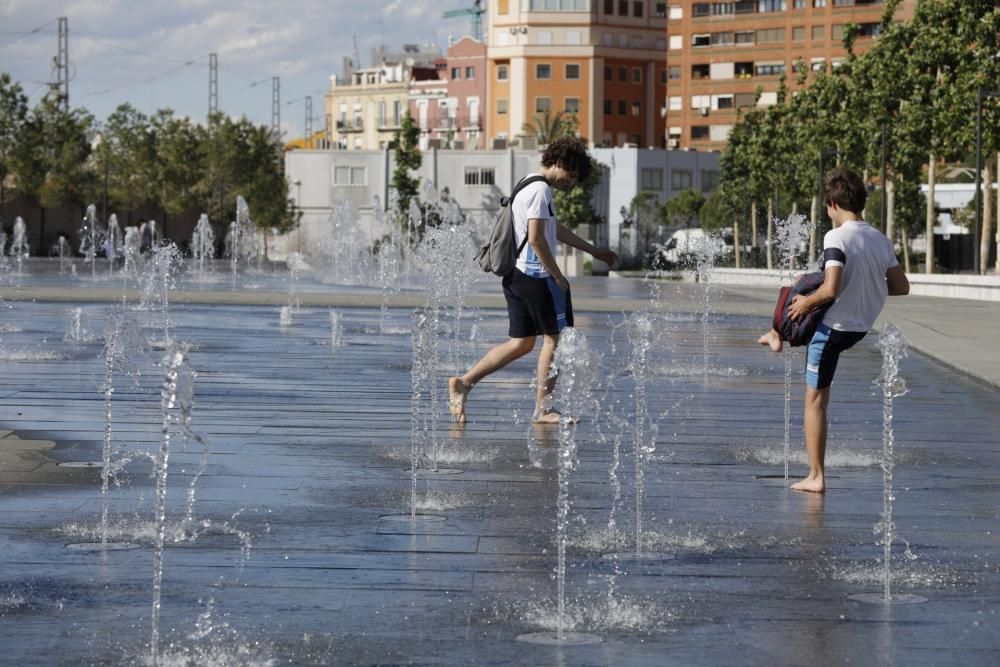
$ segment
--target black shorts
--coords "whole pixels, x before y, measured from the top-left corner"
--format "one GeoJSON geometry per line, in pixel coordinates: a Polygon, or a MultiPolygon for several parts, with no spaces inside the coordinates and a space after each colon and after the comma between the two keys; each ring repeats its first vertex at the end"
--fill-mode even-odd
{"type": "Polygon", "coordinates": [[[525,338],[544,334],[557,335],[565,326],[573,326],[573,316],[570,291],[563,292],[551,277],[539,278],[528,276],[516,268],[503,279],[502,284],[507,303],[509,318],[509,337],[514,338],[525,338]]]}
{"type": "Polygon", "coordinates": [[[813,389],[823,389],[829,387],[832,383],[841,352],[851,348],[865,336],[866,332],[837,331],[824,324],[820,324],[808,345],[806,359],[806,384],[813,389]]]}

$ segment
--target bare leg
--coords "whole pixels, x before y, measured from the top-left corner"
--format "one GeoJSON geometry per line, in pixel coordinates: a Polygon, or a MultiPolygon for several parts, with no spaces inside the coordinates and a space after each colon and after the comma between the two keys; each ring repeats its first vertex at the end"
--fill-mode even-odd
{"type": "Polygon", "coordinates": [[[761,336],[758,340],[758,344],[762,345],[769,346],[772,352],[782,352],[783,344],[778,334],[773,328],[769,332],[761,336]]]}
{"type": "Polygon", "coordinates": [[[466,423],[465,404],[468,393],[476,383],[488,375],[504,367],[513,361],[531,352],[534,347],[536,338],[532,336],[524,338],[512,338],[507,341],[492,348],[468,371],[462,377],[453,377],[449,379],[450,411],[457,422],[466,423]]]}
{"type": "Polygon", "coordinates": [[[817,390],[807,386],[805,391],[804,426],[804,432],[808,459],[810,470],[808,477],[790,486],[794,490],[821,493],[825,492],[824,470],[825,452],[827,440],[827,409],[830,393],[830,387],[817,390]]]}
{"type": "Polygon", "coordinates": [[[533,413],[532,422],[542,424],[558,424],[560,414],[552,409],[550,397],[554,390],[557,378],[549,375],[559,338],[558,334],[555,335],[544,335],[542,348],[540,352],[536,372],[537,387],[535,408],[533,413]]]}

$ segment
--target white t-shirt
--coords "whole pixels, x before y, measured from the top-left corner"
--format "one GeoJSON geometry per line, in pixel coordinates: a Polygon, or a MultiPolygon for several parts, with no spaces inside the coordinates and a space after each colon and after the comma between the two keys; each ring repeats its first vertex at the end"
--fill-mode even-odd
{"type": "Polygon", "coordinates": [[[824,237],[823,267],[840,266],[843,270],[840,292],[824,316],[823,323],[835,330],[854,332],[869,332],[881,311],[888,295],[886,272],[898,264],[891,244],[887,237],[864,221],[848,221],[826,233],[824,237]]]}
{"type": "MultiPolygon", "coordinates": [[[[553,257],[555,257],[557,240],[555,212],[552,201],[552,190],[546,181],[537,181],[526,186],[518,193],[512,204],[516,250],[528,234],[528,219],[545,219],[544,234],[553,257]]],[[[550,275],[528,242],[517,258],[516,268],[527,275],[535,277],[546,277],[550,275]]]]}

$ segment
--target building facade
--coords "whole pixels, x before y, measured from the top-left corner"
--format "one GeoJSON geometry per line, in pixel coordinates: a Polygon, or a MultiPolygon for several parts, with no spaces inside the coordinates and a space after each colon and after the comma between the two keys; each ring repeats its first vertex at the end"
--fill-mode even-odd
{"type": "Polygon", "coordinates": [[[486,131],[491,143],[498,145],[528,133],[524,127],[549,113],[565,112],[576,116],[579,134],[597,146],[660,146],[664,140],[660,109],[665,96],[666,11],[666,3],[647,0],[497,0],[488,4],[488,65],[486,131]]]}
{"type": "MultiPolygon", "coordinates": [[[[794,64],[800,60],[814,71],[831,71],[846,55],[842,42],[844,26],[849,22],[860,26],[854,49],[857,54],[868,50],[878,35],[883,8],[882,0],[743,0],[734,2],[693,2],[673,3],[668,7],[667,39],[666,104],[664,110],[667,146],[722,150],[737,119],[737,109],[753,106],[756,87],[763,89],[758,106],[775,105],[781,75],[786,74],[789,90],[795,87],[794,64]]],[[[908,20],[913,14],[914,0],[903,0],[896,11],[896,20],[908,20]]]]}

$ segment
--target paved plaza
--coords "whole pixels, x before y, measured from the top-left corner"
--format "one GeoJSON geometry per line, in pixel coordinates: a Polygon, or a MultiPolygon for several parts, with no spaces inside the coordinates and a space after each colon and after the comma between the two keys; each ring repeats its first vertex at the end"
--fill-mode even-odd
{"type": "MultiPolygon", "coordinates": [[[[895,400],[895,525],[893,591],[926,597],[924,603],[890,606],[852,601],[848,595],[882,591],[880,546],[873,528],[882,512],[883,395],[873,383],[882,365],[875,333],[842,357],[831,404],[826,496],[791,492],[784,478],[784,361],[753,343],[768,326],[771,290],[715,286],[705,368],[699,286],[663,281],[659,286],[624,278],[574,280],[577,325],[601,361],[594,396],[600,408],[576,428],[579,464],[572,474],[566,596],[570,630],[599,636],[600,644],[556,646],[517,642],[518,635],[556,629],[556,472],[551,466],[559,429],[531,426],[533,355],[478,384],[469,401],[467,426],[449,424],[444,381],[506,335],[506,313],[487,284],[470,296],[458,327],[447,316],[442,324],[437,385],[442,416],[434,426],[413,418],[411,313],[425,298],[419,291],[393,295],[383,318],[378,291],[302,282],[300,311],[280,321],[289,286],[281,273],[240,276],[240,290],[222,272],[211,282],[180,284],[169,312],[170,337],[188,343],[196,374],[192,429],[210,448],[207,468],[198,476],[202,445],[174,438],[170,459],[161,616],[160,664],[517,665],[1000,665],[1000,398],[996,354],[978,341],[994,339],[1000,306],[910,297],[892,302],[883,319],[898,322],[916,349],[899,366],[910,392],[895,400]],[[645,469],[642,519],[645,548],[664,556],[642,560],[604,557],[635,548],[636,474],[633,437],[637,402],[626,318],[643,308],[655,316],[645,413],[659,434],[645,469]],[[417,484],[419,521],[402,520],[411,511],[411,436],[414,429],[439,442],[436,473],[424,458],[417,484]],[[330,312],[339,316],[339,345],[332,345],[330,312]],[[193,522],[181,526],[194,489],[193,522]]],[[[105,426],[101,327],[122,294],[112,281],[74,282],[51,271],[6,281],[0,309],[0,665],[137,664],[148,660],[152,600],[155,481],[148,458],[130,461],[110,491],[110,539],[139,548],[96,552],[66,546],[98,540],[102,501],[100,469],[60,464],[100,461],[105,426]],[[72,307],[81,307],[80,330],[72,332],[72,307]]],[[[128,291],[129,311],[153,345],[135,355],[141,375],[136,382],[118,373],[112,403],[112,439],[117,450],[154,453],[161,446],[164,312],[135,310],[135,293],[128,291]]],[[[791,406],[792,477],[806,470],[801,435],[802,353],[796,349],[791,406]]]]}

